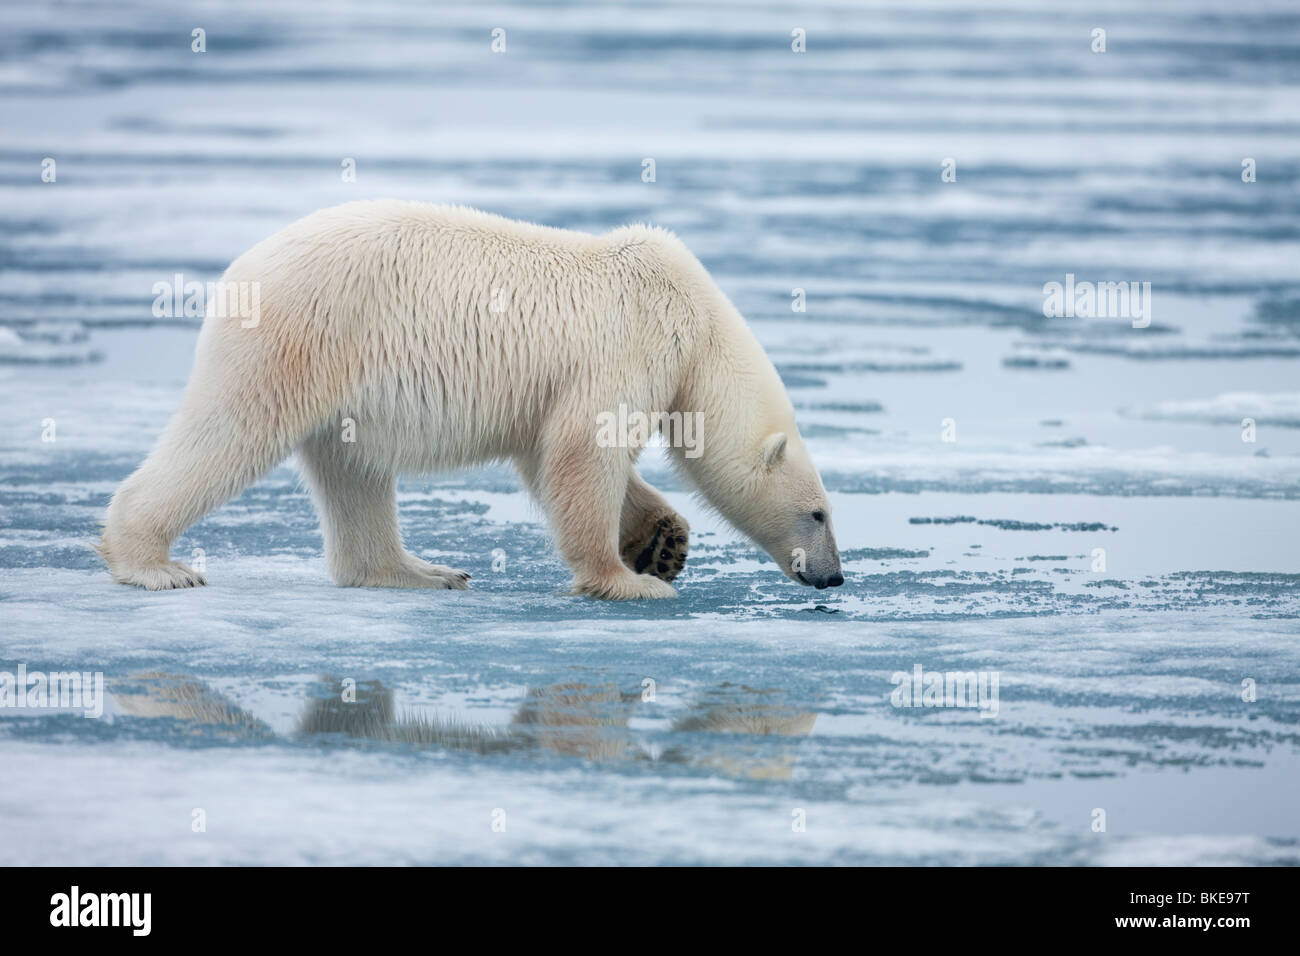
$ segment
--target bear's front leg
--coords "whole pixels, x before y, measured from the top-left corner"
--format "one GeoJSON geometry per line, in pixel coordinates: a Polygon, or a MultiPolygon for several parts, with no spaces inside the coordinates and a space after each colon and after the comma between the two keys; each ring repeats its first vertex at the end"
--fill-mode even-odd
{"type": "Polygon", "coordinates": [[[539,487],[561,553],[574,572],[574,593],[597,598],[617,600],[670,598],[676,596],[676,590],[665,581],[651,575],[634,573],[620,558],[620,523],[632,465],[624,449],[593,448],[590,441],[556,441],[542,463],[539,487]]]}
{"type": "Polygon", "coordinates": [[[689,541],[689,525],[684,517],[675,511],[657,490],[646,482],[634,470],[630,473],[620,521],[620,554],[624,563],[638,574],[649,574],[671,583],[682,571],[687,556],[689,541]]]}

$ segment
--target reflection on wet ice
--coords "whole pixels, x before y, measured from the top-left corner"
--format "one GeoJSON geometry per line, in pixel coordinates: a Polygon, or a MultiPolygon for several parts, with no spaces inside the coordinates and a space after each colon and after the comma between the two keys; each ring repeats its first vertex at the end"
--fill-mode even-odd
{"type": "MultiPolygon", "coordinates": [[[[674,740],[667,746],[653,747],[628,727],[630,719],[644,703],[640,692],[625,692],[614,682],[589,683],[576,681],[530,687],[506,726],[404,712],[396,706],[393,691],[378,681],[360,681],[323,676],[312,684],[294,730],[301,738],[337,738],[343,741],[368,741],[471,752],[484,755],[508,753],[545,753],[600,762],[650,760],[701,767],[729,776],[757,779],[789,779],[796,755],[792,746],[774,742],[719,741],[719,735],[794,739],[810,735],[818,715],[789,706],[782,690],[725,683],[694,696],[687,711],[669,724],[674,740]]],[[[173,719],[215,730],[221,736],[272,737],[271,727],[204,682],[179,675],[153,672],[112,681],[109,687],[117,704],[130,717],[173,719]]]]}

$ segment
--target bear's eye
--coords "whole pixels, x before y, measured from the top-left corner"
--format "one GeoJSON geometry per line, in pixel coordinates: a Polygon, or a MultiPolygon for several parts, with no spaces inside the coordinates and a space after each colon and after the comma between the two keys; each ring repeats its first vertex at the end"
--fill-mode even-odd
{"type": "Polygon", "coordinates": [[[825,514],[822,510],[817,510],[812,513],[812,517],[815,522],[821,523],[825,521],[825,514]]]}

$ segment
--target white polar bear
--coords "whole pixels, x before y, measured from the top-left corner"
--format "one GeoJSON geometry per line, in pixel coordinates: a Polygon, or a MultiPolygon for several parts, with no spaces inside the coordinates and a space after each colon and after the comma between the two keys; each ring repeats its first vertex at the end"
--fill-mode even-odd
{"type": "Polygon", "coordinates": [[[653,528],[678,516],[633,467],[646,436],[616,443],[596,438],[615,410],[698,413],[697,448],[672,450],[673,464],[716,510],[768,552],[791,579],[821,588],[843,583],[825,490],[795,426],[793,411],[778,374],[734,307],[679,239],[655,227],[629,226],[598,236],[523,223],[460,207],[388,200],[350,203],[316,212],[253,247],[226,270],[222,288],[253,288],[255,309],[208,311],[182,403],[147,460],[119,487],[108,509],[99,549],[116,581],[158,590],[205,584],[203,576],[169,558],[169,546],[184,530],[297,450],[321,517],[328,563],[339,585],[466,588],[468,574],[424,561],[404,551],[396,517],[395,476],[511,459],[544,509],[579,594],[615,599],[672,597],[674,588],[629,560],[653,528]]]}

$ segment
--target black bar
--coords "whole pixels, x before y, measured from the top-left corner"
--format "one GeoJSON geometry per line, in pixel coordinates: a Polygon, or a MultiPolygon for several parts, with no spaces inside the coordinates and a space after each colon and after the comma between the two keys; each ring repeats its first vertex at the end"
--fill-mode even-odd
{"type": "Polygon", "coordinates": [[[82,942],[97,938],[217,941],[259,927],[256,939],[362,945],[376,929],[417,932],[432,945],[453,935],[471,946],[476,935],[489,944],[503,929],[548,934],[560,928],[585,935],[602,926],[663,946],[688,923],[699,922],[739,937],[764,936],[767,928],[809,933],[808,945],[838,924],[864,943],[895,930],[914,937],[918,946],[951,947],[1031,933],[1043,940],[1123,939],[1181,944],[1197,937],[1228,947],[1262,930],[1270,936],[1294,928],[1295,872],[1282,869],[1115,868],[1111,869],[1009,868],[751,869],[625,869],[616,874],[594,869],[556,869],[541,873],[511,868],[446,870],[303,868],[173,869],[159,868],[9,869],[10,887],[0,906],[7,944],[77,934],[82,942]],[[54,926],[60,895],[70,900],[75,885],[85,914],[86,898],[98,894],[149,894],[148,935],[142,934],[143,895],[137,909],[127,910],[119,897],[109,903],[124,914],[118,926],[54,926]]]}

